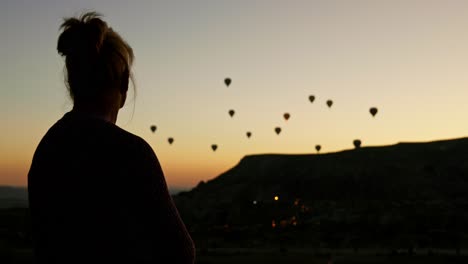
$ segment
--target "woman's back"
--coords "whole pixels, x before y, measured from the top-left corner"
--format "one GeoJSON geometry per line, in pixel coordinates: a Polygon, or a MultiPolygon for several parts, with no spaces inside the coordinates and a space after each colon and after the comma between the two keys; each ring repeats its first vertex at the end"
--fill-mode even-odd
{"type": "Polygon", "coordinates": [[[127,260],[133,263],[142,263],[162,260],[168,263],[193,263],[194,247],[190,237],[180,218],[168,192],[162,171],[154,153],[145,141],[105,121],[80,115],[72,111],[68,113],[49,130],[37,148],[29,175],[30,206],[32,215],[37,259],[39,263],[66,263],[97,260],[106,261],[118,261],[127,260]]]}

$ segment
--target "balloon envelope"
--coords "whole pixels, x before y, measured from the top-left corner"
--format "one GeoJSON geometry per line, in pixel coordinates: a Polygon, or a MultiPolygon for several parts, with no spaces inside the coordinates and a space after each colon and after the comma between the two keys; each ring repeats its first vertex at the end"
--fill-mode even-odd
{"type": "Polygon", "coordinates": [[[275,130],[276,134],[278,134],[279,135],[281,131],[281,128],[280,127],[276,127],[275,130]]]}
{"type": "Polygon", "coordinates": [[[171,137],[169,137],[168,140],[169,144],[172,144],[174,141],[175,140],[171,137]]]}
{"type": "Polygon", "coordinates": [[[376,107],[371,107],[369,110],[369,111],[373,117],[377,114],[378,110],[376,107]]]}
{"type": "Polygon", "coordinates": [[[156,131],[157,127],[154,125],[153,124],[150,128],[153,133],[156,131]]]}
{"type": "Polygon", "coordinates": [[[288,120],[290,118],[290,114],[288,113],[284,113],[283,117],[284,117],[285,120],[288,120]]]}
{"type": "Polygon", "coordinates": [[[321,149],[321,145],[316,145],[315,148],[317,151],[318,153],[321,149]]]}
{"type": "Polygon", "coordinates": [[[216,151],[218,146],[216,144],[212,144],[211,147],[213,151],[216,151]]]}
{"type": "Polygon", "coordinates": [[[315,98],[315,96],[314,95],[310,95],[309,98],[309,100],[312,104],[314,102],[315,98]]]}
{"type": "Polygon", "coordinates": [[[361,147],[361,140],[357,139],[353,141],[353,145],[354,145],[356,149],[361,147]]]}
{"type": "Polygon", "coordinates": [[[231,117],[233,117],[235,113],[235,111],[233,110],[229,110],[229,112],[228,112],[231,117]]]}
{"type": "Polygon", "coordinates": [[[226,78],[225,77],[224,82],[227,87],[229,87],[229,86],[231,83],[231,79],[230,78],[226,78]]]}
{"type": "Polygon", "coordinates": [[[246,132],[246,135],[249,139],[251,137],[252,133],[250,132],[246,132]]]}
{"type": "Polygon", "coordinates": [[[329,108],[333,105],[333,101],[331,100],[327,100],[327,102],[326,103],[329,108]]]}

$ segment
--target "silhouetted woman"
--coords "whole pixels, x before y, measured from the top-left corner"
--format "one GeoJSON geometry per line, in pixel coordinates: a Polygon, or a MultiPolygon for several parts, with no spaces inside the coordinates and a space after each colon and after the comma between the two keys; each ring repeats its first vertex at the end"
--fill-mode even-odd
{"type": "Polygon", "coordinates": [[[74,103],[73,109],[65,115],[50,128],[37,147],[28,176],[29,197],[33,228],[36,263],[193,263],[195,255],[193,243],[168,192],[164,176],[157,158],[151,147],[141,138],[123,130],[115,125],[119,109],[125,104],[134,55],[130,46],[95,13],[87,13],[79,18],[68,18],[61,26],[62,32],[58,40],[58,51],[65,59],[67,74],[67,86],[74,103]]]}

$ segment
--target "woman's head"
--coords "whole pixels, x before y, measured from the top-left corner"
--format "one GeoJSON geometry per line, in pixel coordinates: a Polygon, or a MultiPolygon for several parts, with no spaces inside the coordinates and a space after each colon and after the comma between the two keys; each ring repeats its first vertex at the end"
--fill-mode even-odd
{"type": "Polygon", "coordinates": [[[94,12],[88,12],[77,18],[66,18],[64,22],[60,27],[63,31],[59,37],[57,48],[59,54],[65,57],[66,72],[67,70],[66,80],[70,95],[75,104],[100,105],[104,106],[110,101],[115,100],[115,94],[121,94],[123,97],[120,107],[122,107],[125,100],[126,93],[128,89],[129,79],[131,79],[131,67],[134,57],[132,48],[122,39],[120,35],[108,27],[107,23],[100,19],[100,15],[94,12]]]}

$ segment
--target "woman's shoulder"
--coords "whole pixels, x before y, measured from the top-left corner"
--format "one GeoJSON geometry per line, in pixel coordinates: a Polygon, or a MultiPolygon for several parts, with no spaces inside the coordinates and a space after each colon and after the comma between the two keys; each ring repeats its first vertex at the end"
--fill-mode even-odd
{"type": "Polygon", "coordinates": [[[126,130],[117,126],[114,127],[116,133],[119,134],[119,140],[121,145],[125,145],[127,148],[131,148],[130,152],[135,154],[139,156],[139,158],[145,157],[145,159],[153,160],[157,159],[154,151],[152,147],[146,140],[141,137],[126,130]]]}
{"type": "Polygon", "coordinates": [[[124,136],[130,141],[131,141],[131,146],[135,148],[143,155],[147,156],[151,156],[151,157],[155,155],[153,150],[150,144],[145,140],[141,137],[125,130],[120,128],[119,128],[124,136]]]}
{"type": "Polygon", "coordinates": [[[141,137],[126,130],[112,123],[95,118],[92,118],[68,112],[50,128],[44,137],[42,141],[72,141],[79,145],[82,143],[91,144],[96,148],[108,146],[113,146],[109,149],[119,149],[129,151],[135,155],[139,153],[146,155],[154,154],[153,150],[147,141],[141,137]]]}

